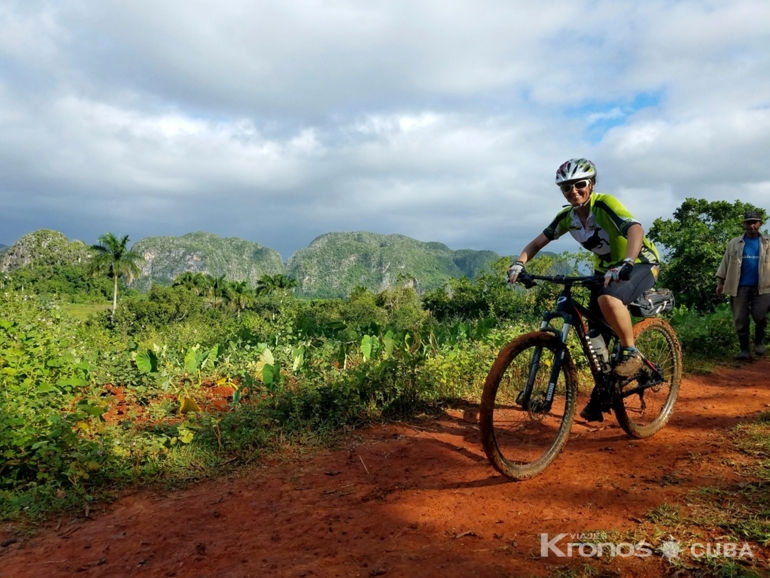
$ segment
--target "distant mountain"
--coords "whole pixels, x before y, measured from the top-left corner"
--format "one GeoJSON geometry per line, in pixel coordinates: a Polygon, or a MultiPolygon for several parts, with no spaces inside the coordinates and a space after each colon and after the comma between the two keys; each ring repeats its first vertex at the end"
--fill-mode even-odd
{"type": "MultiPolygon", "coordinates": [[[[140,265],[141,274],[130,285],[145,292],[154,283],[169,285],[179,275],[187,271],[204,273],[237,281],[247,281],[253,287],[263,274],[285,274],[296,279],[300,285],[297,294],[306,297],[347,297],[357,285],[377,292],[412,279],[420,292],[443,285],[450,278],[464,276],[474,278],[500,256],[491,251],[453,250],[441,243],[420,241],[401,235],[384,235],[365,232],[331,233],[320,236],[307,247],[296,252],[285,266],[277,251],[256,243],[237,238],[224,238],[206,232],[196,232],[177,237],[167,236],[149,237],[139,240],[131,247],[144,258],[140,265]]],[[[57,265],[83,262],[91,257],[90,246],[80,241],[70,240],[60,232],[42,229],[24,236],[0,254],[0,272],[10,272],[29,264],[57,265]]]]}
{"type": "Polygon", "coordinates": [[[136,242],[131,249],[141,254],[144,260],[140,265],[142,275],[134,281],[131,286],[142,290],[148,290],[152,283],[171,284],[176,276],[186,271],[206,273],[215,276],[225,275],[227,279],[237,281],[248,281],[253,287],[263,274],[285,274],[286,270],[280,254],[276,251],[256,243],[237,238],[223,238],[210,233],[196,232],[177,237],[147,237],[136,242]]]}
{"type": "Polygon", "coordinates": [[[439,242],[423,242],[401,235],[384,235],[364,232],[337,233],[325,234],[315,239],[307,248],[299,250],[290,257],[287,266],[289,276],[297,280],[299,284],[298,294],[308,297],[345,297],[357,286],[363,286],[373,291],[378,292],[396,284],[399,275],[415,278],[418,290],[423,291],[442,285],[450,278],[465,275],[472,278],[501,256],[491,251],[453,250],[439,242]]]}
{"type": "Polygon", "coordinates": [[[63,233],[53,230],[41,229],[20,237],[11,247],[4,247],[0,261],[0,272],[11,272],[30,264],[53,265],[75,264],[89,258],[89,246],[81,241],[77,240],[70,241],[63,233]]]}

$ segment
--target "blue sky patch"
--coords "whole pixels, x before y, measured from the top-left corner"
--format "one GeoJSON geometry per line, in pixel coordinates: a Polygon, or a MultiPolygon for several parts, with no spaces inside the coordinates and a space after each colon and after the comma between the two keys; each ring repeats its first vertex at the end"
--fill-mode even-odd
{"type": "Polygon", "coordinates": [[[645,108],[658,107],[663,99],[663,90],[652,92],[639,93],[630,99],[622,99],[611,101],[589,101],[579,107],[568,109],[566,113],[569,117],[582,119],[586,123],[583,136],[590,144],[597,144],[611,128],[625,124],[628,117],[645,108]]]}

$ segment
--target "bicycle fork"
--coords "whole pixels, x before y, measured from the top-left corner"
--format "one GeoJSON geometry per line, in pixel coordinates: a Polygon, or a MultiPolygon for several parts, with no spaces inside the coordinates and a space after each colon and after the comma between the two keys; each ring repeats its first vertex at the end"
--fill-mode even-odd
{"type": "MultiPolygon", "coordinates": [[[[566,344],[567,338],[571,325],[565,322],[562,332],[560,345],[554,353],[554,358],[545,395],[542,399],[531,402],[531,396],[541,359],[543,347],[536,347],[529,365],[529,371],[527,381],[524,390],[518,394],[516,401],[523,409],[536,413],[545,413],[549,412],[551,408],[558,379],[565,353],[567,348],[566,344]]],[[[548,325],[547,321],[544,320],[540,330],[546,330],[548,325]]]]}

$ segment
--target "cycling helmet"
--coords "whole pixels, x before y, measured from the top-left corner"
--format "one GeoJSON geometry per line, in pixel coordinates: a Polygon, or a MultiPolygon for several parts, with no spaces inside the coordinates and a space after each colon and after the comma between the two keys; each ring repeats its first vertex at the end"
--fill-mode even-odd
{"type": "Polygon", "coordinates": [[[555,180],[556,184],[559,185],[565,182],[589,178],[590,179],[595,179],[597,175],[596,167],[593,162],[584,158],[578,158],[576,159],[571,159],[563,163],[557,170],[555,180]]]}

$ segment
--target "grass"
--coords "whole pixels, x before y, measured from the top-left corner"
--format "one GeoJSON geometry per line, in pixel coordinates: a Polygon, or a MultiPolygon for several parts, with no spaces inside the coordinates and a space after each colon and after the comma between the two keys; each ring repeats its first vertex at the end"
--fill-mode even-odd
{"type": "Polygon", "coordinates": [[[62,308],[64,312],[81,321],[85,321],[93,315],[110,309],[112,305],[111,303],[73,303],[63,305],[62,308]]]}
{"type": "MultiPolygon", "coordinates": [[[[609,533],[608,542],[646,542],[658,548],[666,541],[675,540],[682,549],[681,556],[669,559],[669,575],[729,578],[757,578],[770,575],[770,568],[761,559],[761,549],[770,545],[770,412],[763,412],[753,422],[740,424],[725,434],[725,440],[748,459],[723,462],[738,473],[739,482],[717,487],[710,486],[697,488],[678,498],[675,503],[663,503],[647,512],[643,521],[631,531],[609,533]],[[752,557],[726,554],[724,544],[733,544],[739,554],[747,543],[751,549],[752,557]],[[709,553],[701,545],[712,544],[712,549],[709,553]]],[[[556,574],[560,576],[569,576],[578,574],[556,574]]]]}

